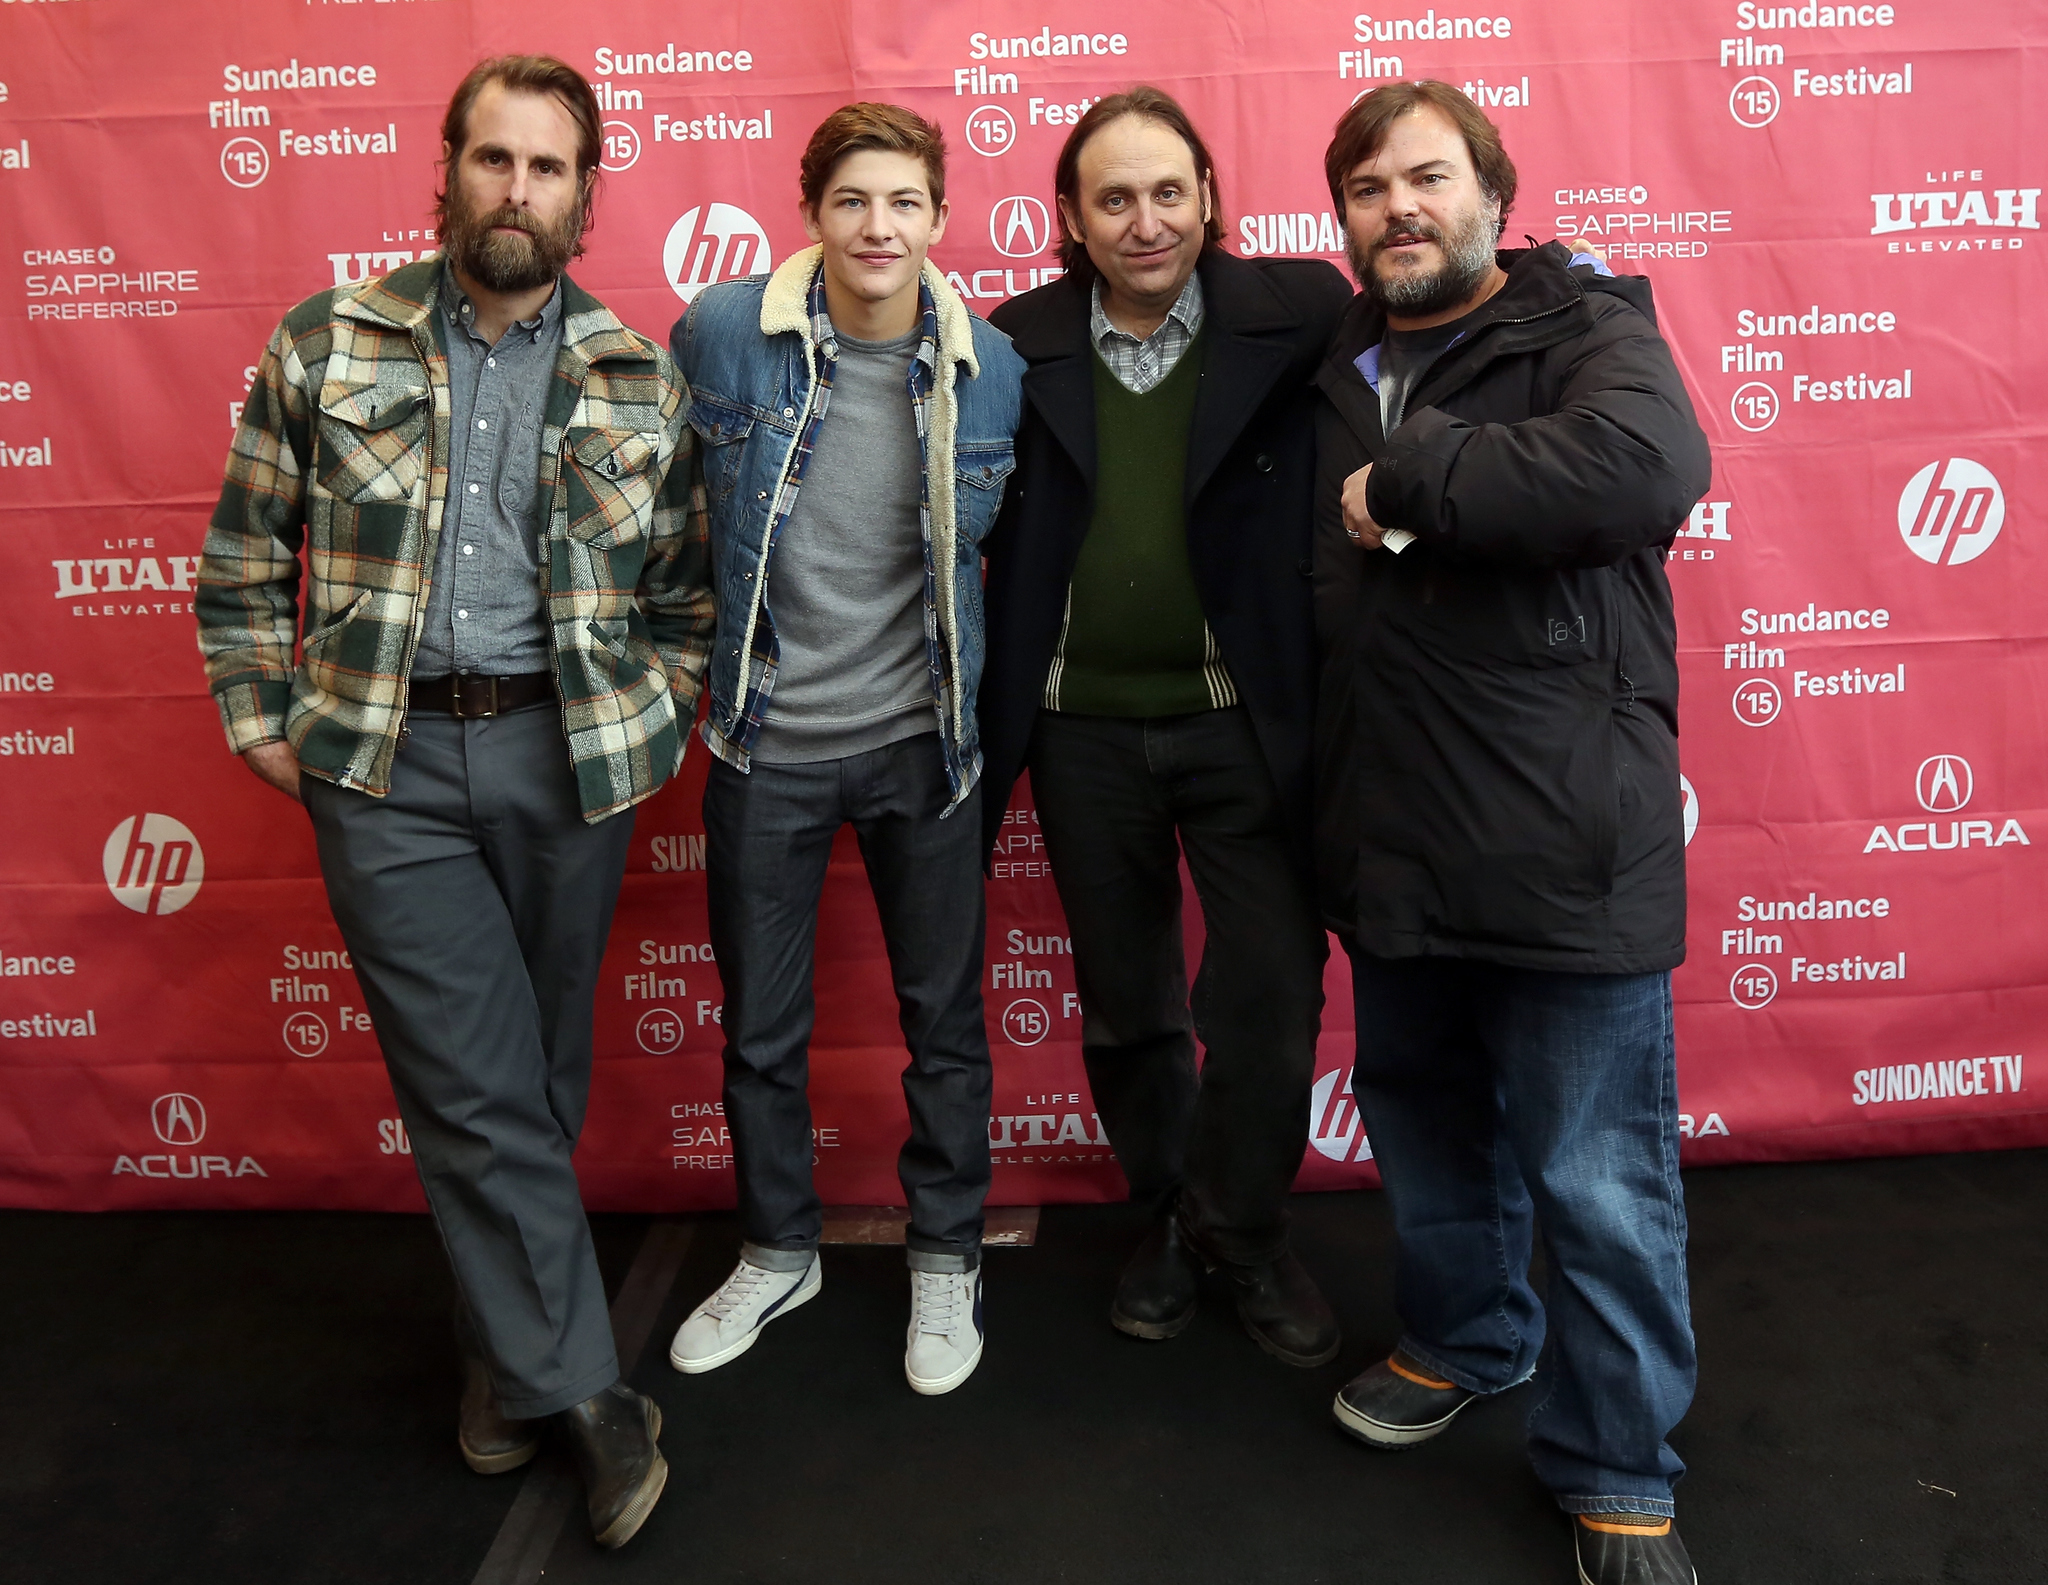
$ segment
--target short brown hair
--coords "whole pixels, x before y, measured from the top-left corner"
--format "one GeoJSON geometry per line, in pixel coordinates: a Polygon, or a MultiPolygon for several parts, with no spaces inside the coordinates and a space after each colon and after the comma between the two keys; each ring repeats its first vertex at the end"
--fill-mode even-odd
{"type": "MultiPolygon", "coordinates": [[[[449,150],[442,189],[436,196],[437,213],[445,219],[447,171],[456,167],[468,139],[468,119],[475,102],[485,87],[494,84],[504,89],[554,97],[570,115],[578,130],[577,177],[585,193],[581,229],[588,231],[592,220],[596,181],[602,155],[602,115],[590,83],[573,67],[551,55],[507,54],[480,60],[458,85],[443,117],[442,137],[449,150]]],[[[584,252],[579,241],[577,256],[584,252]]]]}
{"type": "MultiPolygon", "coordinates": [[[[1222,220],[1223,208],[1212,156],[1186,111],[1173,97],[1157,87],[1139,84],[1128,91],[1103,97],[1086,111],[1070,132],[1059,154],[1055,171],[1055,195],[1078,213],[1080,209],[1078,161],[1086,144],[1103,126],[1129,115],[1159,123],[1177,135],[1188,146],[1196,165],[1198,182],[1207,184],[1211,212],[1205,227],[1203,253],[1222,247],[1227,232],[1222,220]]],[[[1062,222],[1059,258],[1062,269],[1088,279],[1094,270],[1083,242],[1070,235],[1062,222]]]]}
{"type": "Polygon", "coordinates": [[[814,131],[801,157],[799,173],[803,204],[814,213],[821,205],[826,186],[838,165],[849,156],[864,151],[892,152],[914,156],[923,162],[934,209],[945,200],[946,152],[942,129],[906,107],[876,102],[860,102],[845,105],[828,116],[814,131]]]}
{"type": "Polygon", "coordinates": [[[1326,179],[1339,217],[1345,212],[1344,184],[1353,169],[1380,151],[1396,118],[1413,110],[1433,107],[1451,121],[1465,140],[1481,189],[1499,205],[1497,237],[1516,197],[1518,179],[1515,167],[1505,151],[1498,128],[1467,95],[1450,85],[1433,79],[1391,83],[1365,94],[1339,118],[1325,156],[1326,179]]]}

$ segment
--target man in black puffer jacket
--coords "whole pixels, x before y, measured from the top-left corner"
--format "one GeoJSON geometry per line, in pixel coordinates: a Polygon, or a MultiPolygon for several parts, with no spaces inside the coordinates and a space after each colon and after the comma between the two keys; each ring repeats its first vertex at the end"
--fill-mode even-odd
{"type": "Polygon", "coordinates": [[[1342,1390],[1334,1411],[1348,1431],[1383,1448],[1426,1441],[1466,1403],[1530,1377],[1549,1335],[1529,1436],[1535,1469],[1574,1520],[1581,1578],[1591,1585],[1689,1585],[1694,1576],[1670,1519],[1680,1462],[1663,1439],[1691,1402],[1696,1366],[1687,1302],[1669,977],[1684,955],[1684,864],[1677,753],[1675,623],[1662,559],[1671,537],[1710,482],[1709,451],[1640,280],[1620,280],[1557,245],[1495,252],[1516,179],[1493,124],[1464,95],[1439,83],[1398,83],[1366,95],[1340,121],[1325,164],[1361,286],[1319,375],[1316,613],[1322,664],[1318,709],[1318,864],[1325,918],[1351,949],[1359,1044],[1352,1088],[1389,1192],[1398,1238],[1399,1347],[1342,1390]],[[1537,1227],[1549,1255],[1549,1293],[1540,1301],[1526,1275],[1537,1227]]]}

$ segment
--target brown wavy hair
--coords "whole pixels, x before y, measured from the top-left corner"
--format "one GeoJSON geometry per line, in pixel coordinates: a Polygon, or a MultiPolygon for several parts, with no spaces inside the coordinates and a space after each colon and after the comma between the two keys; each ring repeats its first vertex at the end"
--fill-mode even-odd
{"type": "Polygon", "coordinates": [[[1502,143],[1499,129],[1471,98],[1453,86],[1433,79],[1390,83],[1362,96],[1338,119],[1324,159],[1326,178],[1338,217],[1345,215],[1344,183],[1352,170],[1381,151],[1394,121],[1409,111],[1426,107],[1436,109],[1452,122],[1465,140],[1482,191],[1499,205],[1498,218],[1502,230],[1517,192],[1518,174],[1502,143]]]}
{"type": "Polygon", "coordinates": [[[602,115],[591,85],[576,69],[556,57],[530,54],[507,54],[480,60],[458,85],[443,117],[442,136],[450,151],[442,173],[443,183],[435,198],[437,218],[445,228],[448,176],[459,160],[468,140],[468,120],[475,102],[485,87],[494,84],[508,90],[554,97],[568,113],[578,131],[577,177],[584,196],[575,257],[584,253],[581,236],[591,229],[603,142],[602,115]]]}
{"type": "Polygon", "coordinates": [[[945,200],[946,152],[942,129],[906,107],[876,102],[861,102],[845,105],[826,118],[813,133],[800,160],[799,175],[803,204],[814,214],[820,206],[826,185],[839,163],[852,154],[871,150],[911,155],[924,163],[933,210],[945,200]]]}

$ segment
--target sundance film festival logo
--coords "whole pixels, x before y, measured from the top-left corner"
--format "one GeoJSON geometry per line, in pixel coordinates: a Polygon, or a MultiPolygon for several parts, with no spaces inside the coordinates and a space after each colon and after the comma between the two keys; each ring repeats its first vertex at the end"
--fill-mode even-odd
{"type": "Polygon", "coordinates": [[[1970,459],[1952,458],[1927,464],[1908,481],[1898,501],[1897,524],[1906,546],[1918,557],[1931,565],[1961,565],[1984,555],[2000,532],[2005,517],[2005,502],[1999,482],[1986,467],[1970,459]]]}
{"type": "Polygon", "coordinates": [[[721,201],[691,208],[675,222],[664,241],[663,274],[678,297],[688,304],[705,286],[766,271],[771,268],[770,245],[764,229],[747,211],[721,201]]]}
{"type": "Polygon", "coordinates": [[[204,855],[192,831],[168,815],[149,813],[124,819],[108,837],[103,849],[103,874],[116,900],[129,909],[142,914],[169,915],[182,909],[197,895],[204,878],[204,855]]]}
{"type": "Polygon", "coordinates": [[[984,104],[971,111],[965,121],[965,136],[970,149],[981,156],[994,157],[1007,153],[1016,143],[1017,127],[1013,114],[1000,105],[984,104]]]}
{"type": "Polygon", "coordinates": [[[998,201],[991,212],[989,228],[992,243],[1003,256],[1018,259],[1035,257],[1045,251],[1052,239],[1052,228],[1047,207],[1040,199],[1030,196],[1012,196],[998,201]]]}
{"type": "Polygon", "coordinates": [[[1351,1087],[1352,1069],[1333,1070],[1315,1082],[1311,1098],[1311,1143],[1321,1155],[1336,1162],[1361,1162],[1373,1159],[1370,1143],[1363,1131],[1351,1087]]]}

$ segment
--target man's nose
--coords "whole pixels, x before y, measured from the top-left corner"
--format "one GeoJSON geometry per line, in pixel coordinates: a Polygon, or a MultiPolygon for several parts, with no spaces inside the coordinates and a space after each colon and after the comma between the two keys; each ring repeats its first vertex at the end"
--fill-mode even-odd
{"type": "Polygon", "coordinates": [[[512,165],[505,202],[512,207],[523,208],[527,206],[529,195],[528,183],[529,175],[526,166],[516,163],[512,165]]]}
{"type": "Polygon", "coordinates": [[[1135,204],[1131,229],[1134,239],[1143,242],[1156,241],[1165,228],[1164,216],[1147,199],[1141,199],[1135,204]]]}

